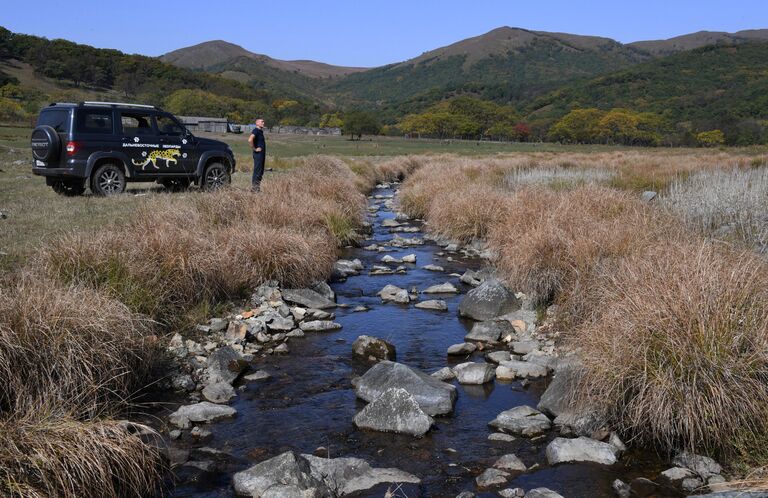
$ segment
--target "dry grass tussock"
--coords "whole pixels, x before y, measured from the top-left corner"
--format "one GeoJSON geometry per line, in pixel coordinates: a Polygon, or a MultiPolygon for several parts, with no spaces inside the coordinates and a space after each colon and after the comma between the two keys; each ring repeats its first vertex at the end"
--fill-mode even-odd
{"type": "Polygon", "coordinates": [[[581,391],[588,401],[602,404],[617,424],[648,442],[657,443],[666,448],[686,447],[692,450],[715,452],[728,457],[755,458],[768,433],[768,263],[750,251],[740,252],[724,244],[694,242],[686,244],[662,244],[632,255],[620,263],[617,269],[602,275],[601,306],[593,308],[593,316],[579,327],[575,334],[584,358],[586,370],[581,391]]]}
{"type": "Polygon", "coordinates": [[[3,435],[3,444],[0,450],[0,496],[17,498],[122,498],[149,497],[158,494],[158,484],[161,479],[161,462],[157,450],[126,430],[120,423],[112,421],[98,421],[82,422],[43,410],[33,414],[19,415],[0,421],[0,431],[3,435]]]}
{"type": "Polygon", "coordinates": [[[588,308],[592,289],[597,285],[594,281],[597,271],[613,265],[622,258],[673,234],[679,227],[671,217],[660,215],[628,193],[597,185],[588,185],[565,191],[556,191],[543,187],[528,187],[518,190],[507,202],[507,217],[489,228],[489,243],[498,256],[495,263],[513,287],[530,295],[537,303],[544,304],[557,301],[576,317],[588,308]]]}
{"type": "Polygon", "coordinates": [[[487,185],[469,183],[464,185],[459,185],[455,189],[439,193],[430,204],[427,216],[430,223],[430,230],[435,234],[465,243],[469,243],[474,239],[482,239],[486,238],[489,228],[504,222],[509,216],[509,194],[487,185]]]}
{"type": "Polygon", "coordinates": [[[96,497],[151,496],[159,479],[160,455],[155,448],[148,446],[114,422],[96,420],[119,411],[148,380],[158,355],[150,321],[132,312],[123,304],[94,289],[62,285],[38,275],[23,273],[0,283],[0,433],[4,436],[0,449],[0,495],[24,497],[96,497]]]}
{"type": "Polygon", "coordinates": [[[354,175],[344,163],[332,158],[315,157],[307,160],[306,165],[264,184],[260,195],[234,189],[199,195],[188,205],[161,200],[138,213],[134,221],[124,228],[88,236],[75,233],[60,238],[41,251],[40,260],[49,273],[69,283],[84,284],[104,289],[136,311],[144,313],[165,323],[174,323],[183,311],[198,305],[236,297],[271,278],[289,286],[302,286],[327,277],[335,260],[337,246],[353,237],[363,218],[365,198],[357,189],[354,175]]]}
{"type": "Polygon", "coordinates": [[[33,412],[43,405],[65,408],[86,417],[96,416],[129,399],[136,390],[145,385],[156,354],[151,322],[146,318],[131,312],[126,306],[102,293],[89,288],[57,285],[54,281],[29,274],[24,274],[0,285],[0,413],[33,412]]]}

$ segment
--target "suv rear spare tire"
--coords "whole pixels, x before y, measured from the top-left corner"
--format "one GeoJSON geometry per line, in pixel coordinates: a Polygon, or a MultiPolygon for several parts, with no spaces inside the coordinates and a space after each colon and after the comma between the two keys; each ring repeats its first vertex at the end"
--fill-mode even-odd
{"type": "Polygon", "coordinates": [[[204,190],[209,191],[215,190],[222,187],[227,186],[231,183],[231,177],[228,168],[220,162],[213,162],[206,167],[203,177],[202,186],[204,190]]]}
{"type": "Polygon", "coordinates": [[[52,162],[59,158],[61,145],[61,141],[57,132],[53,127],[46,125],[39,125],[33,131],[31,137],[31,145],[33,156],[37,160],[45,162],[52,162]]]}
{"type": "Polygon", "coordinates": [[[97,168],[91,178],[91,190],[95,195],[104,196],[118,195],[124,191],[126,187],[126,181],[123,169],[113,163],[108,163],[97,168]]]}

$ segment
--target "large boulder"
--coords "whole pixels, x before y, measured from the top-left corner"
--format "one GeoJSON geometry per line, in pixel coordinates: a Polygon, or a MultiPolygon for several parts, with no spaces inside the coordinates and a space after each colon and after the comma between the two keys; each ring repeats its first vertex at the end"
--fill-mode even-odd
{"type": "Polygon", "coordinates": [[[492,342],[496,342],[510,334],[514,334],[515,333],[514,329],[510,323],[506,321],[494,321],[477,322],[473,325],[469,333],[465,335],[465,340],[470,341],[492,342]]]}
{"type": "Polygon", "coordinates": [[[207,368],[209,384],[224,382],[232,384],[239,376],[243,372],[248,368],[248,364],[236,350],[230,346],[224,346],[213,352],[208,358],[207,368]]]}
{"type": "Polygon", "coordinates": [[[420,479],[413,475],[395,468],[373,468],[364,460],[357,458],[323,458],[307,454],[300,455],[309,462],[312,474],[315,478],[323,480],[333,494],[329,496],[346,496],[369,489],[383,483],[401,483],[420,484],[420,479]]]}
{"type": "Polygon", "coordinates": [[[197,423],[208,422],[222,418],[235,416],[236,412],[234,408],[204,401],[196,404],[182,406],[169,416],[170,423],[184,429],[190,428],[193,422],[197,423]]]}
{"type": "Polygon", "coordinates": [[[457,379],[460,384],[478,385],[490,382],[495,378],[495,368],[493,365],[486,363],[480,363],[468,362],[457,365],[452,369],[455,374],[457,379]]]}
{"type": "Polygon", "coordinates": [[[612,465],[616,463],[618,451],[613,445],[585,437],[581,437],[574,439],[569,439],[558,437],[553,440],[547,447],[546,452],[547,459],[550,465],[567,462],[589,462],[606,465],[612,465]]]}
{"type": "Polygon", "coordinates": [[[480,321],[489,320],[495,317],[520,309],[520,301],[515,297],[514,293],[510,290],[500,281],[494,278],[489,278],[483,282],[477,287],[469,291],[459,305],[459,315],[480,321]]]}
{"type": "Polygon", "coordinates": [[[336,303],[312,289],[282,289],[282,295],[283,299],[289,302],[296,303],[308,308],[325,309],[336,307],[336,303]]]}
{"type": "Polygon", "coordinates": [[[695,454],[690,452],[685,451],[678,454],[673,460],[673,464],[685,468],[690,469],[704,479],[706,479],[713,475],[719,475],[722,471],[721,467],[714,459],[704,456],[695,454]]]}
{"type": "Polygon", "coordinates": [[[371,402],[390,388],[402,388],[412,396],[426,414],[432,416],[446,414],[451,412],[457,395],[455,387],[439,380],[425,373],[402,364],[388,361],[383,361],[371,367],[356,383],[355,390],[358,397],[366,401],[371,402]]]}
{"type": "Polygon", "coordinates": [[[355,425],[360,428],[384,432],[392,432],[422,437],[430,428],[434,420],[422,411],[415,399],[405,390],[401,388],[390,388],[360,411],[354,418],[355,425]]]}
{"type": "Polygon", "coordinates": [[[396,355],[395,346],[385,340],[365,335],[361,335],[353,342],[352,349],[353,355],[364,359],[373,361],[378,360],[394,360],[396,355]]]}
{"type": "Polygon", "coordinates": [[[551,422],[547,416],[529,406],[522,405],[502,412],[488,425],[504,432],[531,437],[540,435],[551,428],[551,422]]]}
{"type": "Polygon", "coordinates": [[[255,465],[246,470],[236,473],[233,478],[233,482],[236,493],[241,496],[248,496],[254,498],[260,498],[268,496],[277,496],[309,498],[325,498],[333,494],[324,481],[313,474],[310,464],[306,459],[291,452],[287,452],[255,465]]]}

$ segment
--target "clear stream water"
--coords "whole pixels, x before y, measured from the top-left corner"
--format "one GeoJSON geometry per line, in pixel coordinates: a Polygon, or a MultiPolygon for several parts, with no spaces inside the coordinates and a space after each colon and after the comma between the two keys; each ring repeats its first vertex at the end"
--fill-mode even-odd
{"type": "MultiPolygon", "coordinates": [[[[454,256],[454,262],[436,254],[442,249],[431,243],[386,253],[398,258],[414,252],[418,261],[403,275],[369,276],[367,272],[384,254],[355,248],[344,251],[343,259],[359,258],[367,269],[358,275],[332,285],[339,303],[349,303],[351,307],[335,309],[336,321],[344,326],[339,332],[307,334],[306,338],[290,340],[290,354],[259,359],[253,367],[273,374],[267,381],[249,382],[232,403],[238,412],[234,419],[204,426],[214,434],[212,440],[190,446],[194,461],[197,447],[210,447],[230,455],[212,473],[184,467],[176,471],[178,480],[171,497],[233,497],[232,474],[288,450],[311,454],[320,446],[328,449],[320,456],[365,458],[373,467],[396,467],[421,477],[421,485],[404,485],[397,496],[418,497],[453,497],[467,489],[482,497],[499,496],[494,492],[478,492],[473,479],[503,454],[516,453],[529,468],[538,463],[538,467],[509,481],[507,487],[548,487],[567,497],[614,497],[611,484],[618,477],[626,482],[638,476],[653,478],[662,470],[661,461],[652,454],[631,453],[612,467],[584,464],[548,465],[544,454],[547,443],[558,434],[554,431],[540,441],[518,438],[512,443],[487,441],[492,431],[487,425],[499,412],[524,404],[535,406],[547,383],[544,379],[524,386],[518,381],[509,383],[497,381],[481,386],[458,385],[458,398],[452,415],[437,418],[434,428],[423,438],[362,431],[353,426],[352,418],[365,404],[356,397],[350,380],[364,373],[371,365],[352,360],[351,345],[362,334],[383,338],[396,346],[397,361],[429,372],[467,360],[464,356],[455,360],[446,356],[448,346],[462,341],[472,322],[458,318],[457,308],[462,296],[443,295],[429,298],[445,299],[449,312],[420,310],[408,305],[383,304],[376,293],[388,283],[407,289],[425,287],[450,281],[460,287],[463,294],[470,289],[448,274],[482,266],[482,261],[454,256]],[[420,268],[431,263],[445,267],[445,273],[435,273],[420,268]],[[352,312],[358,304],[371,308],[366,312],[352,312]]],[[[394,237],[380,222],[395,215],[383,206],[373,217],[374,233],[366,244],[381,244],[394,237]]],[[[356,496],[383,497],[388,487],[383,485],[356,496]]],[[[373,194],[392,195],[391,189],[377,189],[373,194]]],[[[471,361],[483,361],[483,353],[475,352],[471,361]]],[[[210,456],[197,454],[199,460],[210,456]]],[[[399,234],[408,237],[420,234],[399,234]]]]}

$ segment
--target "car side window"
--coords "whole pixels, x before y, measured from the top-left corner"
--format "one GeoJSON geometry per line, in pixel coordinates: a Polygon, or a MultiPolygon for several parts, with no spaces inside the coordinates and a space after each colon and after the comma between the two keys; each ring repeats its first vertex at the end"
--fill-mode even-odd
{"type": "Polygon", "coordinates": [[[125,135],[136,135],[134,136],[151,135],[155,133],[151,122],[151,115],[147,113],[123,112],[121,115],[122,128],[125,135]]]}
{"type": "Polygon", "coordinates": [[[182,136],[184,133],[184,128],[169,116],[165,115],[156,115],[156,122],[158,130],[161,135],[176,136],[182,136]]]}
{"type": "Polygon", "coordinates": [[[76,130],[81,133],[104,134],[113,134],[112,112],[103,110],[92,111],[78,110],[76,117],[76,130]]]}

